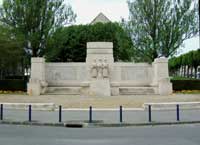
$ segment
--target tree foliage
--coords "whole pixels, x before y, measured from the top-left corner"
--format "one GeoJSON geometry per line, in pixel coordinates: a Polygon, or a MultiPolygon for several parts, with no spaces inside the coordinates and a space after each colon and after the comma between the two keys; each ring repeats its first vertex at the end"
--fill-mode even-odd
{"type": "Polygon", "coordinates": [[[0,9],[0,21],[5,24],[13,28],[17,31],[23,34],[25,39],[24,47],[26,50],[26,52],[35,57],[38,56],[42,56],[45,48],[46,48],[46,41],[49,36],[59,27],[67,24],[73,21],[74,20],[76,15],[73,13],[72,9],[69,5],[65,5],[63,0],[4,0],[3,3],[2,7],[0,9]]]}
{"type": "Polygon", "coordinates": [[[200,49],[199,49],[195,51],[191,51],[178,57],[174,57],[169,60],[169,66],[170,72],[174,75],[180,75],[186,77],[192,77],[194,75],[196,79],[197,75],[197,69],[199,65],[200,67],[200,49]],[[194,67],[194,72],[193,70],[194,67]]]}
{"type": "Polygon", "coordinates": [[[6,26],[2,25],[0,25],[0,79],[3,78],[4,75],[8,75],[8,72],[12,72],[14,73],[19,68],[19,64],[21,61],[23,56],[23,52],[24,52],[22,48],[23,44],[23,40],[21,36],[18,34],[12,32],[14,31],[10,28],[6,26]]]}
{"type": "Polygon", "coordinates": [[[132,49],[132,45],[131,40],[127,33],[122,28],[118,23],[107,23],[105,24],[99,23],[92,25],[80,25],[65,27],[58,29],[51,38],[48,42],[48,48],[45,54],[47,61],[60,62],[85,62],[86,54],[86,46],[87,42],[103,41],[108,42],[113,42],[114,46],[114,57],[115,61],[131,61],[133,52],[132,49]]]}
{"type": "Polygon", "coordinates": [[[198,18],[197,1],[193,0],[133,0],[135,1],[128,0],[128,6],[130,14],[128,22],[123,22],[124,26],[130,33],[134,45],[135,53],[135,58],[142,61],[147,61],[151,62],[156,58],[162,56],[168,57],[174,55],[179,47],[182,45],[183,41],[192,37],[196,35],[198,31],[198,25],[197,27],[198,18]]]}

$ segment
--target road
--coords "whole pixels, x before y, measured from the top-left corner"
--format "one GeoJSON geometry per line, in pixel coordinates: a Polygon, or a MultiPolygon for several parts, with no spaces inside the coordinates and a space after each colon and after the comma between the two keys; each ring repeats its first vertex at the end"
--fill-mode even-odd
{"type": "Polygon", "coordinates": [[[120,128],[82,128],[78,129],[55,127],[46,127],[28,126],[0,125],[0,145],[200,145],[200,125],[188,125],[166,126],[142,127],[120,128]]]}

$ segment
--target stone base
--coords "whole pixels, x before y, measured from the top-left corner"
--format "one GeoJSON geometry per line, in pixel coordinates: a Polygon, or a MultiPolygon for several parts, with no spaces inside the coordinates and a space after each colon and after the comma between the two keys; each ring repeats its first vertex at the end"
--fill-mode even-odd
{"type": "Polygon", "coordinates": [[[28,95],[33,96],[31,95],[36,96],[38,96],[42,94],[45,94],[47,86],[48,86],[47,82],[43,81],[36,80],[32,80],[30,79],[29,83],[27,85],[27,91],[28,95]]]}
{"type": "Polygon", "coordinates": [[[169,79],[163,79],[159,81],[159,83],[158,90],[160,95],[169,95],[173,93],[172,84],[169,79]]]}
{"type": "Polygon", "coordinates": [[[104,79],[100,80],[96,79],[98,80],[92,80],[90,86],[90,95],[95,96],[101,96],[99,97],[104,96],[111,96],[111,91],[109,79],[104,79]]]}
{"type": "Polygon", "coordinates": [[[28,83],[27,86],[27,91],[28,95],[33,96],[37,96],[41,95],[41,88],[40,83],[28,83]]]}
{"type": "Polygon", "coordinates": [[[80,89],[81,91],[81,87],[48,87],[46,93],[46,94],[51,95],[80,95],[81,94],[80,89]]]}

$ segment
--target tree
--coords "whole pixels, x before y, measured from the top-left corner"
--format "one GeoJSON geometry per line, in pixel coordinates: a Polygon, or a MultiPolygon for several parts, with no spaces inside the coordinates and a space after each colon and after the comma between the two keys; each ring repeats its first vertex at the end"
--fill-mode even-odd
{"type": "Polygon", "coordinates": [[[23,71],[21,65],[19,68],[19,64],[21,64],[21,62],[23,55],[23,51],[22,47],[23,43],[23,40],[20,35],[15,33],[15,36],[12,29],[6,26],[2,25],[0,25],[0,62],[0,79],[4,78],[3,77],[3,76],[8,75],[12,72],[13,75],[17,70],[21,69],[21,70],[17,72],[23,71]]]}
{"type": "Polygon", "coordinates": [[[177,65],[176,61],[176,58],[174,57],[169,60],[169,65],[170,75],[174,75],[175,74],[176,75],[177,68],[176,63],[177,65]]]}
{"type": "Polygon", "coordinates": [[[193,51],[193,57],[192,55],[193,60],[192,65],[193,66],[195,71],[195,75],[194,75],[196,79],[197,77],[197,69],[199,65],[200,67],[200,49],[196,50],[198,51],[193,51]]]}
{"type": "Polygon", "coordinates": [[[8,25],[8,26],[13,28],[24,35],[25,41],[24,47],[27,53],[34,57],[38,56],[42,56],[46,47],[46,41],[49,36],[58,28],[61,26],[68,24],[71,22],[73,22],[76,16],[73,12],[71,6],[67,5],[64,4],[64,0],[4,0],[3,3],[2,7],[0,9],[0,21],[4,24],[8,25]]]}
{"type": "Polygon", "coordinates": [[[182,45],[183,41],[190,38],[194,36],[198,33],[198,25],[197,27],[198,18],[196,1],[188,0],[136,0],[132,1],[128,0],[128,6],[130,14],[128,21],[123,23],[125,28],[129,31],[134,45],[135,53],[138,57],[145,61],[152,62],[156,58],[162,56],[168,57],[174,55],[179,47],[182,45]]]}
{"type": "Polygon", "coordinates": [[[181,73],[182,72],[184,73],[180,75],[186,77],[193,77],[193,75],[196,79],[197,77],[197,70],[199,65],[200,67],[200,49],[199,49],[195,51],[191,51],[185,54],[183,54],[178,57],[173,57],[169,59],[169,69],[171,73],[175,74],[174,72],[178,70],[179,72],[182,67],[181,73]],[[193,70],[194,67],[194,72],[193,70]],[[187,67],[187,71],[186,69],[187,67]],[[192,75],[189,75],[190,74],[192,75]]]}
{"type": "Polygon", "coordinates": [[[193,58],[193,52],[191,51],[188,53],[184,55],[186,56],[184,56],[186,60],[187,72],[187,77],[189,78],[191,74],[190,73],[189,71],[192,67],[192,61],[194,61],[193,58]]]}
{"type": "Polygon", "coordinates": [[[131,40],[126,31],[124,31],[122,27],[117,23],[105,23],[107,24],[100,23],[96,23],[98,24],[90,25],[80,25],[65,27],[58,29],[54,34],[48,41],[48,48],[45,54],[47,61],[58,62],[85,62],[86,56],[86,46],[87,42],[98,41],[100,41],[113,42],[114,46],[113,50],[114,56],[114,60],[117,61],[131,61],[133,53],[132,44],[131,40]]]}

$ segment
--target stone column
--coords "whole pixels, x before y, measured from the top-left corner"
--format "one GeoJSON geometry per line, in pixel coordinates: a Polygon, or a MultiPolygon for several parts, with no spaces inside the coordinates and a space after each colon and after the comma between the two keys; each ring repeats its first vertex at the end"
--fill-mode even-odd
{"type": "Polygon", "coordinates": [[[170,81],[168,67],[168,59],[163,57],[161,58],[156,58],[153,63],[154,72],[153,85],[158,87],[157,93],[161,95],[168,95],[172,94],[172,85],[170,81]]]}
{"type": "Polygon", "coordinates": [[[88,67],[88,71],[91,72],[90,79],[90,89],[89,94],[93,96],[111,96],[110,79],[110,71],[111,67],[114,62],[113,55],[113,43],[111,42],[88,42],[87,45],[87,55],[86,62],[88,67]]]}
{"type": "Polygon", "coordinates": [[[113,43],[111,42],[87,42],[87,52],[86,63],[89,64],[94,62],[94,60],[105,59],[106,59],[109,64],[112,63],[114,63],[113,50],[113,43]]]}
{"type": "Polygon", "coordinates": [[[45,92],[45,90],[47,86],[47,84],[45,80],[45,60],[44,58],[34,57],[36,58],[31,58],[31,74],[30,79],[28,84],[28,88],[27,91],[29,95],[40,95],[45,92]]]}

